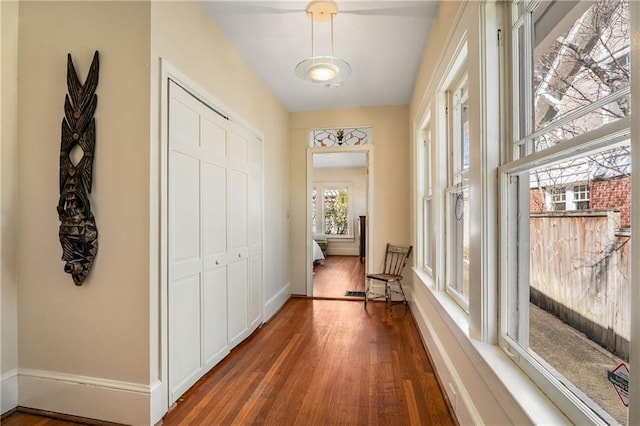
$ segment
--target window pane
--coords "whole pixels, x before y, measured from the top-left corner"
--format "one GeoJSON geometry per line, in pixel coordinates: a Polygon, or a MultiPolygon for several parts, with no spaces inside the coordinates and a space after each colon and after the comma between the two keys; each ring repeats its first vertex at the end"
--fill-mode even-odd
{"type": "Polygon", "coordinates": [[[348,193],[348,188],[343,188],[339,189],[335,188],[325,188],[323,191],[325,228],[325,233],[329,235],[349,235],[348,193]]]}
{"type": "MultiPolygon", "coordinates": [[[[594,2],[571,26],[556,16],[555,28],[548,24],[555,11],[553,5],[534,19],[534,39],[543,45],[534,46],[533,100],[534,104],[534,130],[538,130],[581,108],[589,105],[610,94],[628,87],[630,82],[629,67],[629,27],[628,6],[627,2],[611,1],[594,2]],[[554,37],[551,43],[547,41],[548,36],[554,37]]],[[[572,123],[571,128],[562,130],[568,135],[559,135],[559,140],[568,139],[572,132],[584,133],[601,126],[608,121],[630,116],[629,98],[622,98],[572,123]]]]}
{"type": "Polygon", "coordinates": [[[469,113],[468,109],[469,103],[467,97],[462,104],[461,109],[461,141],[462,145],[461,149],[462,157],[462,169],[469,169],[469,113]]]}
{"type": "Polygon", "coordinates": [[[432,232],[431,234],[432,200],[429,198],[425,198],[424,202],[423,213],[424,222],[423,227],[424,227],[423,240],[423,249],[424,257],[423,262],[425,267],[430,268],[432,267],[432,232]]]}
{"type": "MultiPolygon", "coordinates": [[[[514,84],[513,89],[513,106],[514,110],[513,119],[513,141],[520,141],[526,134],[527,129],[526,124],[532,120],[527,115],[529,109],[525,107],[527,97],[526,92],[527,88],[531,87],[527,77],[530,74],[526,68],[527,61],[526,36],[525,26],[523,21],[513,32],[513,48],[512,52],[514,60],[513,65],[514,84]]],[[[519,158],[525,155],[525,146],[515,146],[514,158],[519,158]]]]}
{"type": "Polygon", "coordinates": [[[469,289],[469,222],[468,218],[470,213],[469,206],[469,187],[454,191],[449,194],[450,209],[449,228],[450,232],[449,236],[450,270],[448,281],[448,288],[458,296],[466,303],[468,303],[469,289]]]}
{"type": "Polygon", "coordinates": [[[453,120],[454,132],[453,151],[455,168],[454,173],[458,174],[466,171],[469,167],[469,113],[468,90],[467,77],[464,76],[461,84],[456,90],[453,97],[453,107],[454,115],[453,120]]]}
{"type": "Polygon", "coordinates": [[[575,119],[563,123],[557,127],[553,128],[534,139],[534,150],[539,151],[555,145],[563,141],[569,140],[575,137],[596,129],[626,117],[629,112],[628,108],[624,114],[619,105],[629,105],[630,99],[630,95],[623,95],[615,101],[589,112],[587,112],[575,119]]]}
{"type": "Polygon", "coordinates": [[[631,249],[629,228],[631,203],[630,181],[631,171],[629,163],[630,149],[628,145],[585,154],[572,160],[546,167],[539,167],[511,177],[511,200],[508,209],[510,241],[517,241],[518,250],[507,253],[509,264],[517,265],[513,272],[519,285],[509,289],[508,335],[597,414],[609,423],[626,423],[627,411],[607,377],[607,373],[623,362],[628,364],[630,333],[630,285],[631,249]],[[590,203],[589,210],[557,211],[545,210],[539,200],[548,183],[554,181],[563,183],[563,190],[553,190],[551,197],[554,203],[568,203],[570,198],[580,203],[590,203]]]}

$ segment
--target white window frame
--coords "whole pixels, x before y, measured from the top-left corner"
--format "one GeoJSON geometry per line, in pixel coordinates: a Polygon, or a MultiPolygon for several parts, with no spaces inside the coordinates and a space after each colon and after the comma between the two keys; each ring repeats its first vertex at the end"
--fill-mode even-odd
{"type": "Polygon", "coordinates": [[[352,211],[352,198],[353,194],[352,187],[352,182],[313,182],[313,188],[316,192],[316,228],[315,233],[327,235],[328,239],[354,239],[354,219],[351,215],[352,211]],[[325,190],[341,190],[346,188],[348,197],[347,214],[347,234],[343,235],[329,234],[326,233],[324,194],[325,190]],[[317,229],[318,224],[321,224],[321,230],[317,229]]]}
{"type": "MultiPolygon", "coordinates": [[[[509,322],[515,317],[528,316],[529,292],[522,290],[529,286],[528,276],[518,276],[518,270],[529,271],[528,243],[528,215],[519,215],[518,211],[529,211],[529,197],[518,197],[518,194],[529,194],[530,186],[526,171],[574,158],[579,153],[588,152],[630,138],[632,121],[628,118],[606,123],[601,127],[538,152],[533,152],[531,142],[537,133],[550,130],[553,126],[534,132],[532,120],[523,123],[523,128],[518,127],[521,116],[519,109],[524,108],[526,117],[532,117],[532,87],[525,87],[524,93],[517,93],[518,80],[531,81],[530,74],[533,48],[530,13],[541,1],[525,3],[526,11],[516,24],[523,24],[526,44],[523,49],[515,40],[512,46],[512,77],[514,98],[506,102],[511,103],[512,117],[512,139],[506,142],[507,152],[511,152],[511,160],[499,168],[501,233],[500,246],[500,257],[502,261],[500,269],[500,330],[498,342],[505,352],[554,402],[573,423],[580,424],[600,424],[604,421],[583,401],[573,393],[549,371],[545,363],[522,348],[515,338],[528,339],[528,321],[518,321],[518,330],[509,330],[509,322]],[[523,50],[527,53],[524,60],[518,56],[523,50]],[[517,184],[514,177],[520,173],[522,177],[517,184]]],[[[566,185],[566,204],[573,202],[572,196],[573,186],[585,184],[579,182],[566,185]]],[[[564,15],[547,11],[546,16],[556,20],[565,19],[564,15]]],[[[633,151],[634,165],[638,163],[639,154],[633,151]]],[[[571,112],[572,117],[580,113],[571,112]]],[[[575,9],[585,8],[582,4],[575,9]]],[[[632,23],[634,14],[631,6],[632,23]]],[[[636,89],[639,83],[632,83],[636,89]]],[[[639,195],[636,189],[633,196],[639,195]]],[[[635,17],[640,15],[636,9],[635,17]]],[[[514,12],[511,16],[518,18],[514,12]]],[[[631,342],[632,347],[638,346],[631,342]]],[[[631,365],[635,359],[630,359],[631,365]]]]}
{"type": "Polygon", "coordinates": [[[548,187],[545,191],[545,203],[548,211],[570,211],[585,210],[578,208],[578,203],[586,202],[589,206],[589,185],[585,182],[572,182],[571,184],[561,185],[563,186],[548,187]],[[557,204],[564,204],[564,208],[557,208],[557,204]],[[580,187],[584,187],[584,190],[581,189],[575,190],[580,187]],[[558,198],[559,194],[563,196],[563,198],[558,198]]]}
{"type": "Polygon", "coordinates": [[[432,275],[434,258],[433,253],[433,210],[434,206],[433,195],[433,173],[432,151],[433,147],[432,142],[432,127],[430,111],[427,114],[426,123],[422,131],[423,161],[423,186],[422,209],[422,268],[430,275],[432,275]]]}
{"type": "MultiPolygon", "coordinates": [[[[462,130],[462,122],[463,104],[468,106],[469,96],[469,87],[466,58],[466,47],[460,52],[460,56],[455,62],[460,65],[454,71],[457,77],[446,91],[447,107],[446,105],[448,133],[447,147],[449,163],[446,193],[446,226],[447,230],[445,288],[450,297],[468,313],[469,309],[469,294],[464,294],[464,280],[463,265],[465,254],[464,235],[468,233],[469,217],[464,212],[464,207],[469,201],[469,171],[470,157],[464,165],[464,136],[462,130]],[[462,207],[462,220],[458,213],[462,207]]],[[[467,244],[467,253],[469,253],[469,248],[467,244]]],[[[467,111],[467,121],[469,116],[467,111]]]]}

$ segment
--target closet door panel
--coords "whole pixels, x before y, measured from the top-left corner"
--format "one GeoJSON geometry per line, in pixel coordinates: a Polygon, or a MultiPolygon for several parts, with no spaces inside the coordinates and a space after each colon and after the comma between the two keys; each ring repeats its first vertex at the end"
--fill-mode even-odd
{"type": "Polygon", "coordinates": [[[249,148],[247,156],[248,164],[248,170],[250,174],[257,176],[262,176],[263,152],[263,143],[255,137],[249,140],[251,141],[248,145],[249,148]]]}
{"type": "Polygon", "coordinates": [[[213,162],[220,165],[225,165],[227,161],[227,132],[225,128],[226,120],[222,119],[219,115],[209,109],[205,109],[206,116],[201,117],[201,146],[207,161],[213,162]]]}
{"type": "Polygon", "coordinates": [[[248,324],[247,320],[248,316],[248,297],[247,293],[248,267],[248,259],[246,256],[234,261],[229,264],[227,307],[228,311],[228,328],[229,346],[233,347],[239,343],[247,336],[248,324]]]}
{"type": "Polygon", "coordinates": [[[172,355],[169,359],[171,380],[171,395],[174,400],[183,393],[200,378],[202,370],[201,350],[200,345],[201,328],[200,291],[200,273],[173,281],[169,294],[171,304],[170,308],[172,312],[169,323],[169,330],[172,355]]]}
{"type": "Polygon", "coordinates": [[[205,272],[205,276],[203,290],[203,325],[204,367],[207,371],[225,357],[229,351],[227,331],[227,266],[217,266],[205,272]]]}
{"type": "Polygon", "coordinates": [[[230,167],[239,170],[246,171],[248,167],[249,151],[249,145],[246,131],[235,126],[230,126],[227,136],[228,141],[229,163],[230,167]]]}
{"type": "Polygon", "coordinates": [[[199,149],[200,143],[200,114],[199,112],[200,106],[193,103],[193,98],[181,89],[176,89],[172,86],[171,94],[172,96],[170,108],[171,108],[169,120],[170,142],[170,148],[178,151],[194,153],[199,149]]]}
{"type": "Polygon", "coordinates": [[[170,164],[172,171],[169,192],[169,203],[170,209],[169,214],[170,242],[170,256],[171,262],[182,262],[191,260],[198,261],[200,257],[200,163],[198,159],[179,152],[173,152],[170,164]]]}
{"type": "Polygon", "coordinates": [[[259,176],[249,175],[249,194],[248,198],[249,212],[249,239],[250,273],[248,285],[249,285],[249,327],[251,331],[258,327],[262,321],[262,316],[263,296],[262,292],[263,284],[263,224],[262,201],[262,180],[259,176]]]}
{"type": "Polygon", "coordinates": [[[229,219],[230,225],[229,229],[230,247],[230,255],[236,258],[237,254],[247,250],[248,242],[248,175],[243,172],[231,169],[229,173],[229,219]]]}
{"type": "Polygon", "coordinates": [[[262,255],[260,254],[251,257],[249,262],[250,266],[249,289],[249,313],[249,330],[252,331],[256,329],[262,322],[262,307],[263,303],[262,288],[262,279],[263,275],[262,266],[262,255]]]}
{"type": "Polygon", "coordinates": [[[227,209],[226,205],[227,195],[227,172],[225,168],[212,164],[205,164],[203,168],[202,217],[203,254],[205,265],[211,266],[224,264],[227,251],[227,209]]]}
{"type": "Polygon", "coordinates": [[[249,176],[248,197],[249,230],[250,229],[249,243],[252,249],[257,246],[262,246],[262,241],[263,229],[262,222],[263,218],[262,203],[262,180],[256,176],[249,176]]]}

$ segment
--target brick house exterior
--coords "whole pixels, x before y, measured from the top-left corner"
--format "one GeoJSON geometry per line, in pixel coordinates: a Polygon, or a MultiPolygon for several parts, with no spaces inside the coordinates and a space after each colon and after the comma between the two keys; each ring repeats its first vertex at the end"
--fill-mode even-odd
{"type": "MultiPolygon", "coordinates": [[[[590,181],[588,184],[589,188],[589,209],[598,210],[615,210],[620,212],[620,228],[630,228],[631,199],[631,180],[630,176],[618,176],[609,178],[590,181]]],[[[530,212],[537,213],[545,211],[544,193],[537,188],[532,188],[530,192],[530,212]]]]}
{"type": "Polygon", "coordinates": [[[601,180],[596,180],[589,183],[590,205],[590,209],[615,209],[620,211],[620,228],[626,228],[630,227],[631,193],[631,180],[629,176],[620,176],[601,180]]]}

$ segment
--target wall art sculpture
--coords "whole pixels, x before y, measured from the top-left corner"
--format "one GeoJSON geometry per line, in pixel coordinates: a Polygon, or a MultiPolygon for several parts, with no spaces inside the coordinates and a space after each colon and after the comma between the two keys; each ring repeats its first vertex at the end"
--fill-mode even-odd
{"type": "Polygon", "coordinates": [[[98,82],[99,60],[98,50],[96,51],[85,84],[80,84],[70,53],[67,59],[67,81],[68,93],[65,98],[60,155],[60,196],[57,209],[60,222],[59,237],[63,252],[62,259],[65,263],[64,271],[72,276],[74,282],[78,287],[83,284],[91,268],[98,250],[98,232],[90,204],[89,195],[92,189],[92,173],[96,130],[94,114],[97,104],[97,96],[95,92],[98,82]]]}

